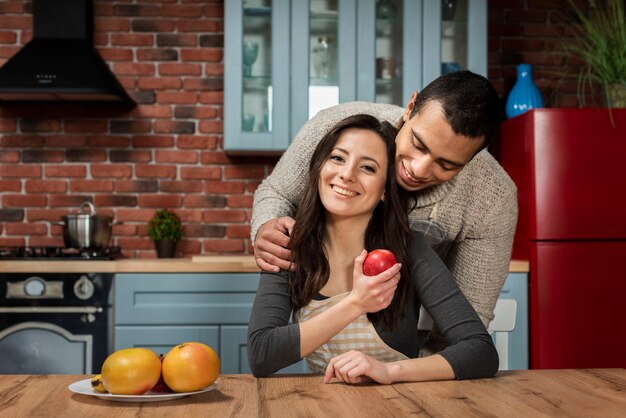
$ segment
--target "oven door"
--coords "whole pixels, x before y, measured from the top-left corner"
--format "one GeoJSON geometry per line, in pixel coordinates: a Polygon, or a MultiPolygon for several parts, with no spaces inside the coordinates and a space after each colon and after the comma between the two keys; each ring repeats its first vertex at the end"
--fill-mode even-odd
{"type": "Polygon", "coordinates": [[[83,307],[0,307],[1,316],[0,325],[0,373],[5,374],[90,374],[99,369],[107,354],[107,324],[106,313],[103,308],[87,306],[83,307]]]}

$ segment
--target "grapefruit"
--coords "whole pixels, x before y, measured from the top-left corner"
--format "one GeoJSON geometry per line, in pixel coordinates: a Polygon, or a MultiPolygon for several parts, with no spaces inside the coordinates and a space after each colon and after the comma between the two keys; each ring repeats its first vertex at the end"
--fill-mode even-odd
{"type": "Polygon", "coordinates": [[[166,355],[163,361],[162,368],[162,375],[165,382],[169,388],[176,392],[187,392],[196,391],[206,387],[214,383],[217,379],[220,373],[220,361],[216,353],[208,346],[204,344],[196,342],[186,342],[173,347],[166,355]]]}
{"type": "Polygon", "coordinates": [[[158,356],[151,350],[144,348],[126,348],[115,352],[108,356],[102,367],[102,382],[105,388],[109,393],[127,395],[140,395],[150,390],[157,382],[161,374],[161,362],[158,356]]]}

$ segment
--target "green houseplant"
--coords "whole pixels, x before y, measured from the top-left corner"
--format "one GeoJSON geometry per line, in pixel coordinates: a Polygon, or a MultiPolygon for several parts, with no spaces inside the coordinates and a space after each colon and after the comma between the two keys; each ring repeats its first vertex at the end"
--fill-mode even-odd
{"type": "MultiPolygon", "coordinates": [[[[572,56],[580,59],[584,63],[578,75],[578,91],[584,102],[585,87],[593,82],[599,83],[602,87],[607,107],[626,107],[626,28],[624,12],[624,0],[607,0],[602,7],[595,6],[589,14],[576,5],[573,0],[569,0],[575,17],[581,24],[575,26],[574,31],[575,42],[565,46],[565,51],[572,56]]],[[[592,5],[597,2],[589,1],[592,5]]]]}
{"type": "Polygon", "coordinates": [[[182,237],[182,227],[180,219],[173,211],[165,209],[159,209],[150,221],[148,231],[149,235],[155,243],[158,258],[172,258],[175,254],[176,246],[178,242],[182,237]]]}

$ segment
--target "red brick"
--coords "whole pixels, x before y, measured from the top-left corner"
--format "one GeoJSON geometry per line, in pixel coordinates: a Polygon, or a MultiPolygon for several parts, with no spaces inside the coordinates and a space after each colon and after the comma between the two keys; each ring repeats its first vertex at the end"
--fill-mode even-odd
{"type": "Polygon", "coordinates": [[[133,60],[133,52],[131,49],[113,48],[100,48],[99,52],[104,60],[108,62],[117,61],[124,62],[128,62],[133,60]]]}
{"type": "MultiPolygon", "coordinates": [[[[30,222],[41,221],[60,221],[61,217],[68,214],[68,210],[52,209],[28,209],[26,215],[26,220],[30,222]]],[[[59,196],[53,196],[56,197],[61,197],[59,196]]]]}
{"type": "Polygon", "coordinates": [[[222,76],[224,75],[224,68],[223,64],[206,64],[205,66],[205,70],[204,74],[209,77],[222,76]]]}
{"type": "Polygon", "coordinates": [[[44,144],[44,140],[43,136],[35,135],[4,135],[0,137],[0,144],[4,147],[8,147],[31,148],[42,147],[44,144]]]}
{"type": "Polygon", "coordinates": [[[154,131],[157,133],[168,133],[193,134],[195,131],[195,122],[191,121],[168,121],[164,120],[162,121],[156,121],[154,124],[154,131]]]}
{"type": "Polygon", "coordinates": [[[198,156],[197,152],[193,151],[174,151],[156,150],[155,155],[156,162],[169,162],[176,163],[195,164],[198,160],[198,156]]]}
{"type": "Polygon", "coordinates": [[[20,160],[20,153],[17,151],[1,151],[0,149],[0,162],[19,162],[20,160]]]}
{"type": "Polygon", "coordinates": [[[34,132],[38,133],[45,132],[61,132],[61,122],[58,120],[51,120],[40,118],[25,118],[20,120],[20,124],[19,125],[22,132],[34,132]]]}
{"type": "Polygon", "coordinates": [[[86,177],[86,166],[69,165],[65,165],[55,166],[46,165],[45,169],[45,173],[46,177],[64,177],[62,178],[71,177],[86,177]]]}
{"type": "Polygon", "coordinates": [[[219,91],[223,90],[223,77],[204,77],[202,78],[186,78],[183,82],[183,89],[187,91],[219,91]]]}
{"type": "Polygon", "coordinates": [[[16,34],[12,32],[0,32],[0,43],[12,44],[16,42],[17,38],[16,34]]]}
{"type": "MultiPolygon", "coordinates": [[[[217,136],[186,135],[179,135],[177,139],[176,144],[178,148],[187,149],[216,149],[218,141],[217,136]]],[[[203,155],[201,154],[201,160],[203,155]]]]}
{"type": "Polygon", "coordinates": [[[65,181],[53,180],[27,180],[25,183],[25,191],[29,193],[65,193],[67,190],[67,184],[65,181]]]}
{"type": "Polygon", "coordinates": [[[208,193],[236,194],[240,194],[244,193],[245,189],[245,183],[236,181],[206,181],[205,184],[205,192],[208,193]]]}
{"type": "Polygon", "coordinates": [[[97,32],[130,32],[130,23],[129,19],[119,18],[104,18],[101,14],[97,14],[98,18],[94,21],[94,30],[97,32]]]}
{"type": "Polygon", "coordinates": [[[33,237],[29,237],[28,242],[28,246],[41,247],[45,246],[54,247],[63,246],[64,244],[62,237],[43,237],[35,236],[33,237]]]}
{"type": "Polygon", "coordinates": [[[158,47],[193,47],[198,46],[198,37],[194,34],[163,33],[159,33],[161,34],[157,34],[156,43],[158,47]]]}
{"type": "Polygon", "coordinates": [[[154,244],[151,239],[147,237],[145,238],[129,238],[123,237],[125,238],[116,238],[117,245],[124,248],[137,249],[154,249],[154,244]]]}
{"type": "Polygon", "coordinates": [[[69,136],[64,135],[60,136],[49,136],[45,137],[45,147],[71,148],[82,147],[86,145],[87,141],[86,137],[81,135],[75,135],[69,136]]]}
{"type": "Polygon", "coordinates": [[[25,240],[22,238],[0,238],[0,246],[16,247],[25,246],[25,240]]]}
{"type": "Polygon", "coordinates": [[[155,68],[154,64],[142,63],[114,63],[113,67],[116,74],[123,75],[146,76],[151,76],[155,75],[155,68]]]}
{"type": "Polygon", "coordinates": [[[215,120],[211,120],[209,121],[201,121],[199,124],[199,131],[202,133],[223,133],[224,130],[222,121],[215,120]]]}
{"type": "Polygon", "coordinates": [[[159,90],[174,89],[180,89],[182,86],[182,82],[180,78],[174,77],[161,77],[155,78],[147,77],[143,77],[138,80],[137,85],[139,89],[159,90]]]}
{"type": "Polygon", "coordinates": [[[182,222],[193,222],[197,223],[202,221],[202,212],[196,209],[187,210],[183,209],[178,209],[177,208],[176,213],[178,215],[182,222]]]}
{"type": "Polygon", "coordinates": [[[2,196],[2,203],[4,208],[11,207],[44,207],[46,204],[46,196],[40,195],[8,195],[6,194],[2,196]]]}
{"type": "Polygon", "coordinates": [[[213,49],[182,49],[180,53],[181,53],[181,60],[185,62],[195,61],[208,62],[221,62],[223,59],[223,50],[215,48],[213,49]]]}
{"type": "Polygon", "coordinates": [[[24,3],[20,1],[5,1],[2,3],[0,3],[0,14],[24,14],[24,3]]]}
{"type": "Polygon", "coordinates": [[[175,75],[184,76],[200,76],[202,73],[202,67],[200,64],[182,63],[160,63],[158,66],[159,75],[170,76],[175,75]]]}
{"type": "Polygon", "coordinates": [[[102,164],[93,164],[90,166],[90,170],[92,177],[97,178],[132,178],[132,165],[102,164]]]}
{"type": "Polygon", "coordinates": [[[203,12],[204,16],[211,17],[223,17],[224,15],[223,4],[222,4],[214,3],[216,4],[211,4],[203,6],[203,12]]]}
{"type": "Polygon", "coordinates": [[[246,186],[246,190],[248,193],[253,194],[261,183],[261,181],[248,181],[246,186]]]}
{"type": "Polygon", "coordinates": [[[163,5],[161,9],[160,15],[166,17],[176,17],[195,18],[199,18],[202,14],[202,7],[199,5],[163,5]]]}
{"type": "Polygon", "coordinates": [[[181,179],[221,179],[221,169],[218,167],[203,167],[199,168],[191,167],[181,167],[181,179]]]}
{"type": "Polygon", "coordinates": [[[223,104],[224,102],[223,91],[210,91],[206,92],[199,92],[199,102],[203,104],[223,104]]]}
{"type": "Polygon", "coordinates": [[[196,105],[192,106],[176,106],[174,114],[176,118],[188,119],[191,118],[214,119],[218,116],[218,111],[216,108],[207,106],[199,106],[196,105]]]}
{"type": "Polygon", "coordinates": [[[173,208],[181,206],[182,198],[180,195],[142,195],[138,196],[138,205],[142,207],[165,208],[173,208]]]}
{"type": "Polygon", "coordinates": [[[15,15],[6,16],[0,15],[0,28],[7,29],[30,29],[32,26],[32,16],[13,16],[15,15]]]}
{"type": "Polygon", "coordinates": [[[253,200],[253,195],[235,195],[227,197],[228,207],[237,208],[252,208],[253,200]]]}
{"type": "Polygon", "coordinates": [[[174,32],[176,27],[174,20],[156,19],[134,19],[132,23],[132,30],[135,32],[152,32],[161,33],[174,32]]]}
{"type": "Polygon", "coordinates": [[[222,26],[217,21],[205,19],[194,19],[192,20],[177,20],[176,25],[179,32],[200,32],[202,33],[219,32],[222,26]]]}
{"type": "Polygon", "coordinates": [[[220,238],[225,237],[226,227],[219,225],[195,224],[186,224],[183,228],[183,236],[190,238],[194,237],[205,238],[220,238]]]}
{"type": "Polygon", "coordinates": [[[112,229],[112,234],[116,236],[136,236],[137,234],[137,229],[136,225],[126,224],[123,224],[119,225],[114,225],[112,229]]]}
{"type": "Polygon", "coordinates": [[[159,187],[157,180],[119,180],[115,182],[115,191],[118,192],[149,193],[157,192],[159,187]]]}
{"type": "Polygon", "coordinates": [[[0,180],[0,192],[8,192],[6,191],[20,192],[21,190],[21,181],[19,180],[0,180]]]}
{"type": "Polygon", "coordinates": [[[197,103],[198,94],[194,92],[178,92],[166,91],[162,92],[157,90],[156,95],[158,104],[193,104],[197,103]]]}
{"type": "Polygon", "coordinates": [[[107,132],[107,122],[100,120],[66,120],[64,123],[64,131],[68,133],[99,132],[107,132]]]}
{"type": "Polygon", "coordinates": [[[16,54],[20,49],[20,47],[14,46],[9,47],[7,46],[0,46],[0,58],[4,58],[6,59],[10,58],[16,54]]]}
{"type": "Polygon", "coordinates": [[[261,179],[265,177],[265,171],[264,167],[260,167],[232,166],[228,166],[224,168],[224,179],[261,179]]]}
{"type": "Polygon", "coordinates": [[[106,180],[71,180],[70,185],[70,191],[75,193],[76,192],[113,192],[113,182],[106,180]]]}
{"type": "Polygon", "coordinates": [[[169,148],[173,147],[174,143],[174,136],[158,135],[137,135],[132,137],[132,146],[135,148],[169,148]]]}
{"type": "Polygon", "coordinates": [[[130,138],[126,136],[104,135],[99,136],[90,136],[87,138],[88,142],[88,146],[93,147],[118,148],[125,148],[129,146],[130,142],[130,138]]]}
{"type": "Polygon", "coordinates": [[[202,192],[203,186],[201,181],[161,181],[159,186],[159,190],[163,192],[174,193],[197,193],[202,192]]]}
{"type": "Polygon", "coordinates": [[[226,206],[226,197],[219,195],[185,195],[183,202],[183,206],[189,208],[222,208],[226,206]]]}
{"type": "Polygon", "coordinates": [[[250,238],[251,229],[250,225],[228,225],[226,231],[226,236],[229,238],[250,238]]]}
{"type": "Polygon", "coordinates": [[[155,209],[136,209],[132,210],[126,209],[118,209],[116,212],[116,220],[122,222],[140,222],[145,223],[149,222],[151,218],[155,215],[155,209]]]}
{"type": "Polygon", "coordinates": [[[184,240],[179,241],[177,248],[177,252],[182,252],[184,256],[195,255],[201,254],[202,248],[201,242],[188,240],[182,239],[184,240]]]}
{"type": "Polygon", "coordinates": [[[10,132],[15,132],[17,127],[17,125],[16,120],[12,119],[0,119],[0,132],[5,132],[3,133],[10,132]]]}
{"type": "Polygon", "coordinates": [[[213,152],[202,152],[200,158],[201,164],[216,164],[233,165],[233,160],[223,151],[217,151],[213,152]]]}
{"type": "Polygon", "coordinates": [[[111,45],[116,46],[154,46],[154,36],[151,34],[133,34],[125,33],[123,34],[110,34],[111,41],[111,45]]]}
{"type": "Polygon", "coordinates": [[[229,210],[208,210],[203,212],[202,218],[204,222],[213,223],[235,223],[247,221],[245,211],[227,209],[229,210]]]}
{"type": "Polygon", "coordinates": [[[41,177],[42,173],[42,167],[38,165],[15,165],[5,164],[0,166],[0,177],[20,178],[25,177],[37,178],[41,177]]]}
{"type": "Polygon", "coordinates": [[[133,195],[107,194],[103,195],[96,195],[94,203],[100,212],[100,208],[107,207],[111,207],[115,208],[122,207],[133,207],[137,206],[137,197],[133,195]]]}
{"type": "Polygon", "coordinates": [[[138,105],[132,112],[132,116],[138,118],[166,118],[168,119],[172,117],[172,111],[171,106],[145,105],[138,105]]]}
{"type": "Polygon", "coordinates": [[[203,251],[210,253],[239,252],[243,252],[245,249],[244,240],[238,239],[222,239],[218,240],[205,240],[203,244],[203,251]]]}
{"type": "Polygon", "coordinates": [[[539,39],[502,39],[502,48],[505,50],[521,51],[536,50],[545,50],[544,42],[539,39]]]}
{"type": "Polygon", "coordinates": [[[152,126],[150,121],[136,120],[114,120],[110,122],[110,128],[112,133],[146,133],[151,131],[152,126]]]}
{"type": "Polygon", "coordinates": [[[563,27],[556,25],[528,25],[523,28],[523,35],[529,37],[559,37],[563,35],[563,27]]]}
{"type": "Polygon", "coordinates": [[[172,165],[145,165],[135,165],[136,176],[139,178],[176,178],[176,167],[172,165]]]}
{"type": "Polygon", "coordinates": [[[47,224],[41,223],[6,223],[5,226],[6,235],[47,235],[48,231],[47,224]]]}

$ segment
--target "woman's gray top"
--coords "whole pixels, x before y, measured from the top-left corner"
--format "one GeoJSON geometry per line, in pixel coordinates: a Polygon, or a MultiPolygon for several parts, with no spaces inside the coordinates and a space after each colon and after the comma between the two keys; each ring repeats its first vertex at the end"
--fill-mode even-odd
{"type": "MultiPolygon", "coordinates": [[[[491,338],[477,314],[460,290],[446,267],[426,242],[422,234],[414,233],[411,266],[411,278],[414,284],[414,294],[408,298],[403,317],[398,326],[392,331],[384,331],[377,325],[376,330],[387,345],[411,358],[417,358],[420,348],[417,336],[417,327],[420,305],[424,306],[447,341],[448,346],[438,353],[449,362],[457,379],[491,377],[497,372],[499,361],[497,352],[491,338]]],[[[251,315],[248,330],[248,359],[252,373],[256,376],[265,376],[273,373],[300,360],[300,332],[298,323],[289,323],[292,312],[291,297],[288,284],[288,271],[276,273],[262,272],[251,315]]]]}

